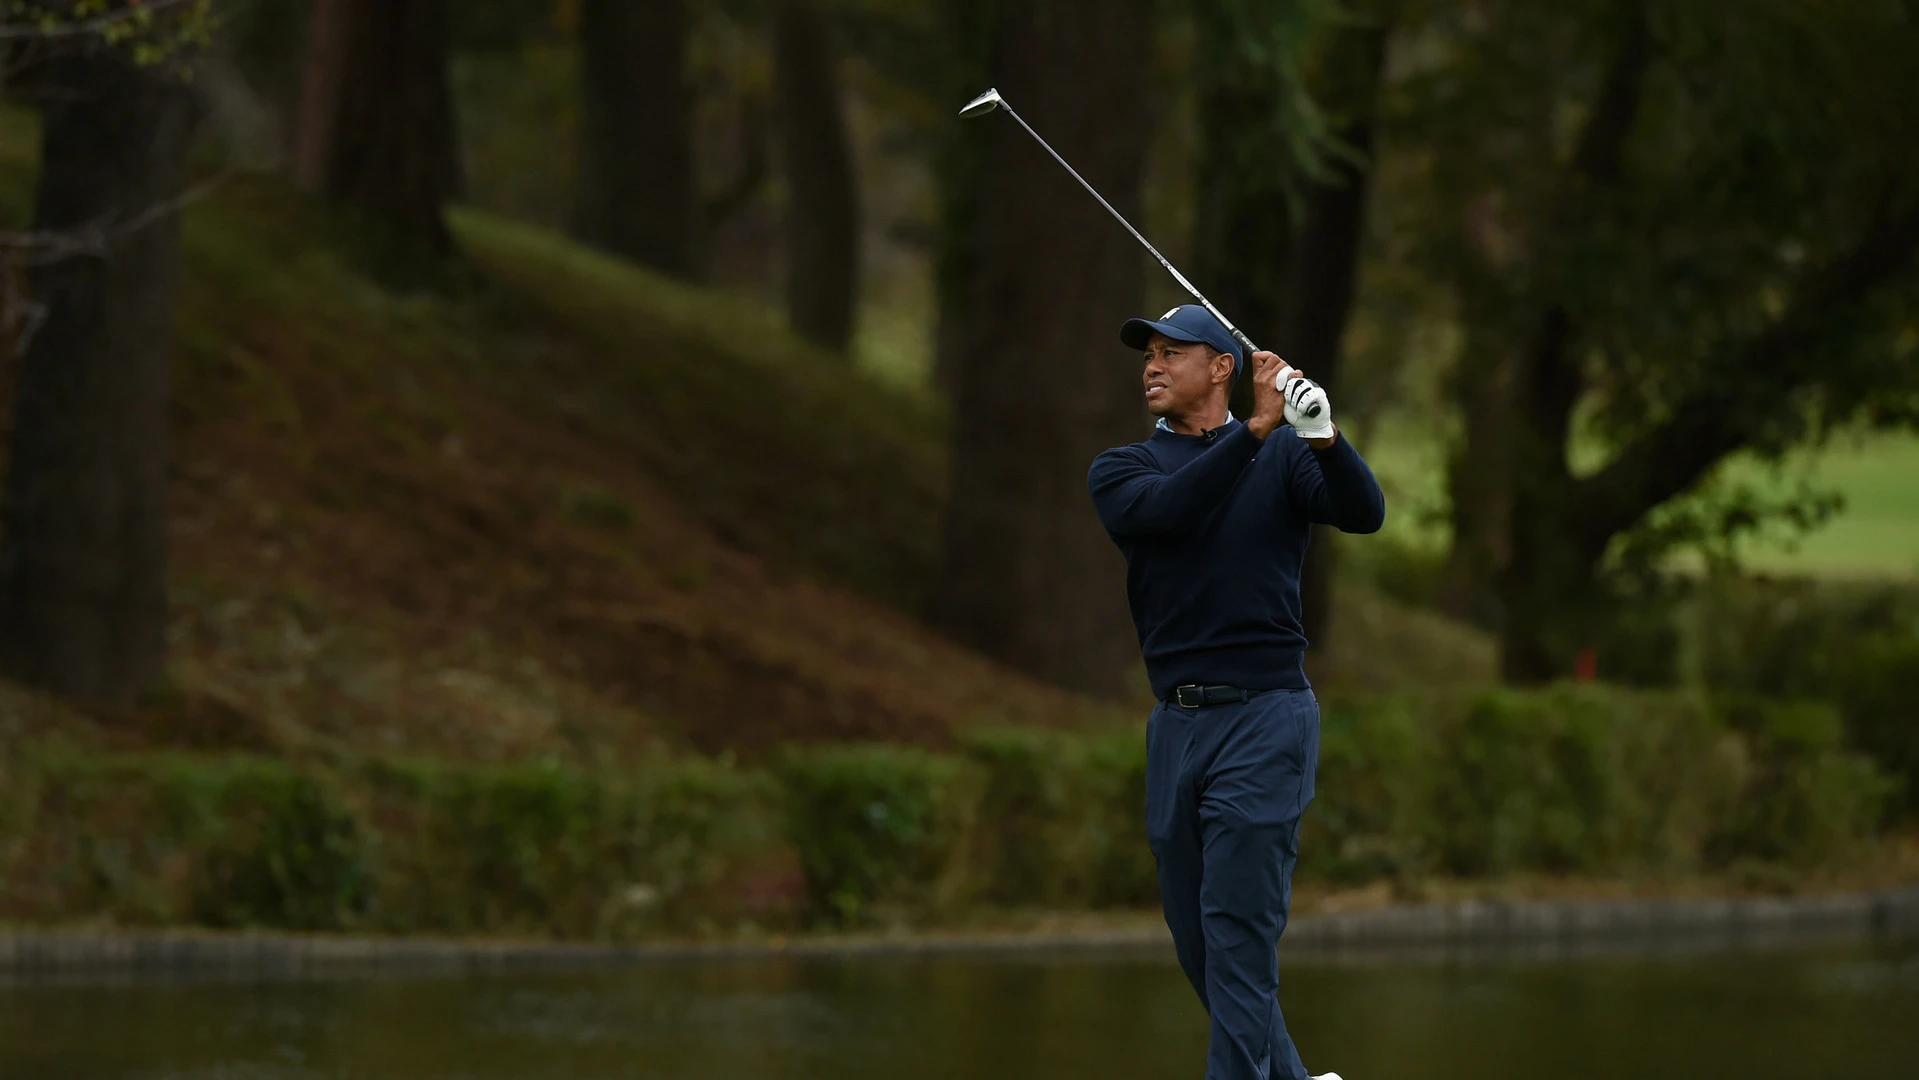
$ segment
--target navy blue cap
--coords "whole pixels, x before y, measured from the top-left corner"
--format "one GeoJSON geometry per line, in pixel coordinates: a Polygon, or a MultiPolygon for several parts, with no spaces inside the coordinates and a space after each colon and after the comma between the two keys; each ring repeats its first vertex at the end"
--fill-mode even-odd
{"type": "Polygon", "coordinates": [[[1242,373],[1248,359],[1242,347],[1223,323],[1204,307],[1196,304],[1186,304],[1167,311],[1159,320],[1129,319],[1121,328],[1120,339],[1128,348],[1144,350],[1153,333],[1157,332],[1177,341],[1205,343],[1220,352],[1235,356],[1235,377],[1242,373]]]}

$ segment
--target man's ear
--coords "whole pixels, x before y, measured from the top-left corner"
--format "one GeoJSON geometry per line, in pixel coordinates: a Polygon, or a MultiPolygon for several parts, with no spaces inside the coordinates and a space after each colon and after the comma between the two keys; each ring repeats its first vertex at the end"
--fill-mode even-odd
{"type": "Polygon", "coordinates": [[[1216,384],[1222,383],[1231,384],[1235,368],[1235,354],[1222,352],[1216,354],[1213,360],[1212,382],[1216,384]]]}

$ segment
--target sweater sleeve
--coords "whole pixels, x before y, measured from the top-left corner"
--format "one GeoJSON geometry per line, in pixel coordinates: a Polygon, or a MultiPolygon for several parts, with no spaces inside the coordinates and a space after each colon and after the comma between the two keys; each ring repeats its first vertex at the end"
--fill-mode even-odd
{"type": "Polygon", "coordinates": [[[1377,532],[1384,524],[1385,502],[1382,490],[1370,468],[1344,434],[1340,434],[1329,448],[1317,449],[1302,444],[1291,465],[1289,480],[1290,493],[1296,505],[1303,507],[1310,521],[1335,527],[1346,533],[1365,534],[1377,532]]]}
{"type": "Polygon", "coordinates": [[[1132,447],[1109,450],[1096,457],[1088,473],[1088,487],[1102,524],[1115,536],[1143,536],[1177,534],[1191,528],[1225,500],[1243,471],[1260,449],[1261,442],[1242,425],[1170,475],[1161,471],[1146,452],[1132,447]]]}

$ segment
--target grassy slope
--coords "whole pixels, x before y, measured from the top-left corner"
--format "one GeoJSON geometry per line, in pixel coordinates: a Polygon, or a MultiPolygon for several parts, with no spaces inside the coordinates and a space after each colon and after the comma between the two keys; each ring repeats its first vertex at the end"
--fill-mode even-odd
{"type": "MultiPolygon", "coordinates": [[[[355,267],[354,225],[267,180],[236,178],[187,214],[175,366],[173,688],[150,706],[107,720],[118,739],[293,751],[334,747],[479,758],[631,756],[658,742],[749,751],[786,738],[884,738],[939,743],[954,725],[980,721],[1064,724],[1112,714],[953,647],[900,614],[931,570],[943,467],[938,417],[925,405],[848,371],[746,310],[587,255],[541,234],[466,215],[460,237],[478,268],[439,289],[411,294],[385,289],[355,267]]],[[[33,133],[14,117],[0,140],[0,199],[19,222],[31,184],[33,133]]]]}

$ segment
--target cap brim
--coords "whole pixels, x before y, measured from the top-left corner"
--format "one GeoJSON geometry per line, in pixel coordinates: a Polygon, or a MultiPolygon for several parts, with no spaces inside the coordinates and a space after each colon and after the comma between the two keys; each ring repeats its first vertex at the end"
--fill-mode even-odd
{"type": "Polygon", "coordinates": [[[1121,341],[1126,347],[1137,350],[1144,350],[1154,333],[1161,333],[1173,340],[1188,343],[1204,343],[1199,339],[1188,336],[1187,332],[1169,324],[1134,317],[1123,324],[1119,335],[1121,341]]]}

